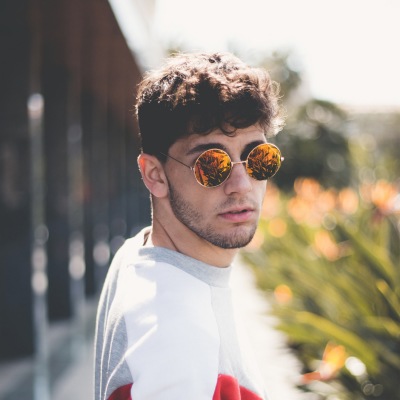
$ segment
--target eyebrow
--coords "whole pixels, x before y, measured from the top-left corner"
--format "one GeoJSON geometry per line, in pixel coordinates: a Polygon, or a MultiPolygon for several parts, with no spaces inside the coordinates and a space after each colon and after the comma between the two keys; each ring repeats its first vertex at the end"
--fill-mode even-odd
{"type": "MultiPolygon", "coordinates": [[[[197,145],[189,150],[186,154],[187,155],[200,154],[205,151],[212,149],[220,149],[228,153],[229,154],[228,150],[224,144],[217,142],[209,142],[211,143],[206,143],[197,145]]],[[[247,144],[241,154],[241,159],[245,159],[253,148],[261,144],[266,143],[262,140],[256,140],[247,144]]]]}
{"type": "Polygon", "coordinates": [[[223,144],[216,142],[210,142],[212,143],[208,143],[200,144],[192,148],[185,154],[190,155],[201,153],[208,150],[217,148],[222,150],[227,151],[227,149],[223,144]]]}

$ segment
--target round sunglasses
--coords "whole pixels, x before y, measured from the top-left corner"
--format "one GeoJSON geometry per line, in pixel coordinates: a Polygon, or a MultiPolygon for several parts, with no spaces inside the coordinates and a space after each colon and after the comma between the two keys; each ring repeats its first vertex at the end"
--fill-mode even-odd
{"type": "Polygon", "coordinates": [[[167,154],[161,153],[161,154],[174,160],[185,166],[193,171],[196,179],[199,184],[207,188],[219,186],[228,179],[235,164],[245,164],[246,171],[250,177],[256,180],[266,180],[276,174],[280,167],[283,160],[284,160],[278,147],[269,143],[263,143],[252,149],[247,157],[244,161],[233,162],[228,154],[224,151],[220,149],[209,149],[200,154],[196,160],[194,166],[190,166],[167,154]]]}

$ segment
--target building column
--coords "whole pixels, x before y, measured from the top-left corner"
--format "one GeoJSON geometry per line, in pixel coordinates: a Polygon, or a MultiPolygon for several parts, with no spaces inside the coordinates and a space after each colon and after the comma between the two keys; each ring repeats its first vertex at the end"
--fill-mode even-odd
{"type": "Polygon", "coordinates": [[[12,358],[33,353],[33,327],[31,273],[31,219],[30,152],[30,145],[27,110],[30,84],[30,38],[28,13],[29,1],[16,2],[7,0],[1,2],[0,10],[2,30],[0,38],[0,50],[3,56],[0,65],[0,77],[3,77],[0,95],[0,264],[0,359],[12,358]]]}

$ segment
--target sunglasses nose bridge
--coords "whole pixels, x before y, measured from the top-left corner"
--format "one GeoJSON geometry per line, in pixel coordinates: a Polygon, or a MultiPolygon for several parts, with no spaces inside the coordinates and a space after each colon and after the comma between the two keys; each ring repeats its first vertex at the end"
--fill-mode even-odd
{"type": "Polygon", "coordinates": [[[227,179],[230,177],[233,172],[233,168],[235,165],[242,164],[244,167],[244,171],[246,171],[247,167],[247,160],[242,160],[244,161],[231,162],[230,174],[229,175],[227,179]]]}
{"type": "Polygon", "coordinates": [[[250,191],[252,187],[251,180],[252,180],[247,172],[247,160],[231,162],[231,166],[229,176],[225,179],[226,185],[224,190],[228,193],[234,192],[241,193],[246,193],[250,191]],[[235,171],[233,167],[238,164],[242,164],[244,166],[243,170],[240,168],[235,171]]]}
{"type": "Polygon", "coordinates": [[[233,171],[233,167],[238,164],[240,164],[244,165],[245,171],[247,167],[247,160],[242,160],[244,161],[231,162],[231,172],[233,171]]]}
{"type": "Polygon", "coordinates": [[[244,161],[231,162],[232,169],[236,164],[245,164],[246,166],[247,160],[242,160],[244,161]]]}

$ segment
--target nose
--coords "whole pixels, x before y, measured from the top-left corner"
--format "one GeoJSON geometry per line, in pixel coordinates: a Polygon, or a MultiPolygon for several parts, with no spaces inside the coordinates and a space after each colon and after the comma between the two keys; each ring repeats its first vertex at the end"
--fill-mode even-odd
{"type": "Polygon", "coordinates": [[[246,169],[246,161],[240,161],[238,162],[232,162],[232,170],[230,175],[224,185],[224,189],[226,194],[230,194],[237,193],[243,194],[248,192],[252,190],[252,181],[251,183],[252,178],[247,174],[246,169]]]}

